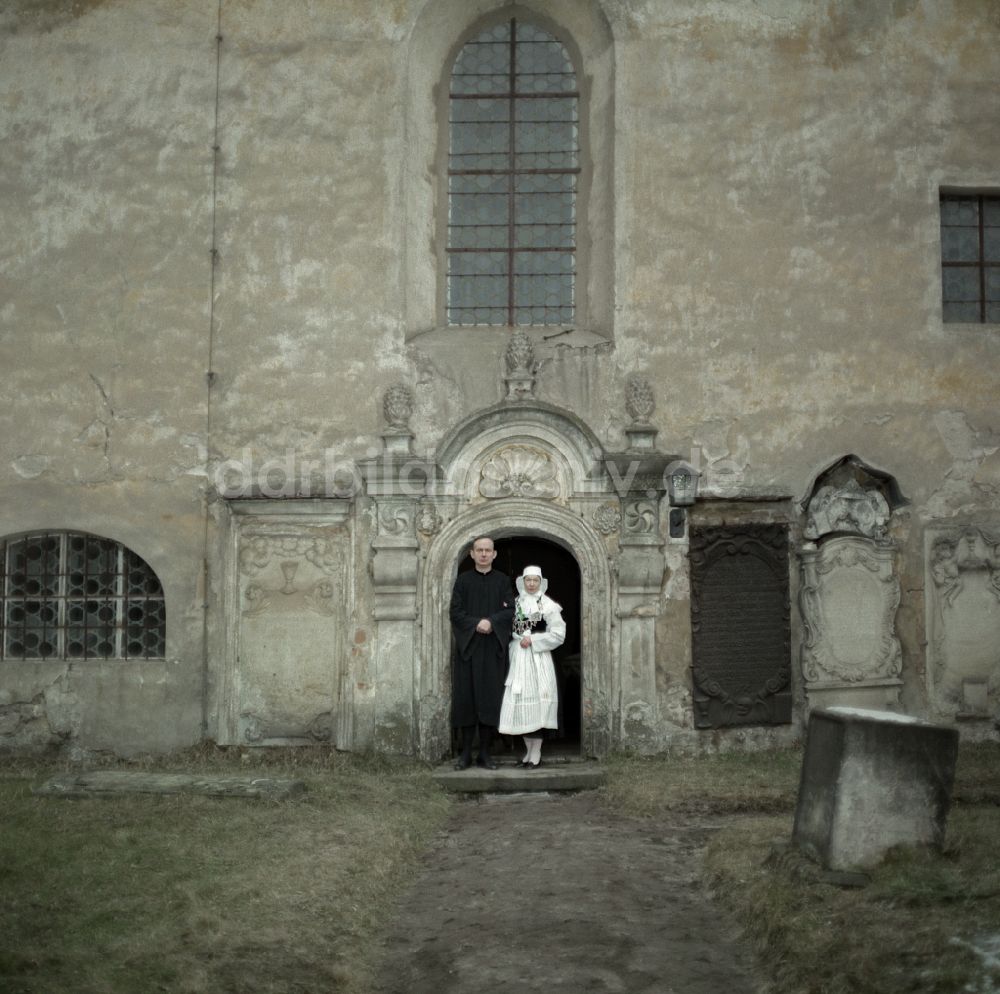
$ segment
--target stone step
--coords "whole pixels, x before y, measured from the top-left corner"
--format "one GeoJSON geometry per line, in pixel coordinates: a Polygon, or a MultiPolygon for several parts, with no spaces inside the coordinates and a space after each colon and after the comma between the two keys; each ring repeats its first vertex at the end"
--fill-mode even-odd
{"type": "Polygon", "coordinates": [[[568,792],[595,789],[605,784],[605,770],[595,761],[561,758],[553,760],[543,760],[541,767],[535,770],[522,770],[514,760],[504,759],[497,770],[492,771],[474,765],[465,770],[455,771],[453,760],[437,768],[433,774],[435,781],[448,791],[458,793],[514,793],[537,792],[568,792]]]}

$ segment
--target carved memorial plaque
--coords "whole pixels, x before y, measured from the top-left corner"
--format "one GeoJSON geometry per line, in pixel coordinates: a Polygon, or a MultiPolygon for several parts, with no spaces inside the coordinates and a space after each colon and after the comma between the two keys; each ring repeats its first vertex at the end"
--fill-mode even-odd
{"type": "Polygon", "coordinates": [[[786,723],[791,721],[790,658],[790,623],[787,528],[783,525],[751,524],[691,529],[691,598],[695,727],[701,728],[786,723]]]}
{"type": "Polygon", "coordinates": [[[260,745],[328,741],[334,736],[334,721],[341,695],[347,554],[345,531],[298,524],[247,524],[241,520],[237,548],[237,609],[234,628],[236,667],[231,705],[237,716],[236,739],[242,744],[260,745]]]}

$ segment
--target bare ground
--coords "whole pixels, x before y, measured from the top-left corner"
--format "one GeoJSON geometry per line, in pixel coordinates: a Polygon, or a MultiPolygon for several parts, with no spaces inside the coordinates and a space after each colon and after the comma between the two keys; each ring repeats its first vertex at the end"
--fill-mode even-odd
{"type": "Polygon", "coordinates": [[[447,827],[425,859],[424,871],[404,900],[385,940],[385,954],[376,989],[381,994],[446,994],[484,990],[516,994],[535,991],[612,992],[642,994],[751,994],[758,989],[750,955],[733,925],[705,891],[697,876],[700,851],[714,829],[712,822],[679,815],[666,821],[637,820],[614,814],[592,792],[572,795],[537,794],[491,795],[458,804],[447,827]]]}

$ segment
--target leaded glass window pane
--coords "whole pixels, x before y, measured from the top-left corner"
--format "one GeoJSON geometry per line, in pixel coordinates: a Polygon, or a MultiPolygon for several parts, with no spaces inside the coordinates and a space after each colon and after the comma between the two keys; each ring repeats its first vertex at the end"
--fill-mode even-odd
{"type": "Polygon", "coordinates": [[[579,171],[579,104],[575,71],[563,43],[539,27],[514,19],[488,28],[464,45],[452,69],[450,90],[447,303],[447,323],[454,325],[568,324],[574,321],[576,276],[576,200],[579,171]],[[541,257],[534,263],[525,262],[523,256],[537,252],[541,257]]]}
{"type": "Polygon", "coordinates": [[[0,542],[0,659],[163,658],[165,650],[165,610],[162,586],[152,569],[133,552],[115,541],[76,532],[39,533],[0,542]]]}

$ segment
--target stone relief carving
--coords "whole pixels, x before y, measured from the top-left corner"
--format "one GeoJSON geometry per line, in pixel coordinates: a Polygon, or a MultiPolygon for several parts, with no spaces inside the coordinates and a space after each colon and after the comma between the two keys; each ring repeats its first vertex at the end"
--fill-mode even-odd
{"type": "Polygon", "coordinates": [[[266,740],[296,740],[309,739],[316,742],[328,742],[332,735],[332,715],[329,711],[319,714],[303,727],[286,728],[276,727],[257,714],[247,711],[239,715],[244,741],[250,744],[258,744],[266,740]]]}
{"type": "Polygon", "coordinates": [[[431,536],[437,533],[443,524],[443,520],[434,505],[430,503],[422,503],[419,507],[417,512],[416,523],[417,530],[424,535],[431,536]]]}
{"type": "Polygon", "coordinates": [[[829,541],[818,550],[805,550],[802,554],[800,604],[804,628],[804,640],[801,651],[802,671],[807,682],[842,682],[850,684],[899,678],[902,668],[901,646],[895,633],[894,622],[900,599],[900,586],[893,570],[893,551],[891,545],[853,536],[842,536],[829,541]]]}
{"type": "Polygon", "coordinates": [[[382,505],[379,509],[379,533],[384,535],[399,536],[411,534],[414,526],[414,508],[408,504],[389,503],[382,505]]]}
{"type": "Polygon", "coordinates": [[[622,514],[620,508],[614,503],[608,502],[600,505],[594,510],[593,521],[596,528],[603,535],[610,535],[619,530],[622,524],[622,514]]]}
{"type": "Polygon", "coordinates": [[[647,535],[655,533],[657,528],[658,516],[657,504],[650,500],[627,500],[624,504],[624,531],[631,535],[647,535]]]}
{"type": "Polygon", "coordinates": [[[242,538],[239,556],[240,571],[254,577],[268,566],[274,557],[279,556],[287,560],[304,559],[331,576],[339,569],[340,561],[333,543],[323,538],[280,535],[246,534],[242,538]]]}
{"type": "Polygon", "coordinates": [[[522,445],[507,446],[494,454],[482,468],[479,489],[481,495],[487,498],[521,497],[551,499],[558,497],[560,492],[557,471],[548,454],[540,449],[522,445]]]}
{"type": "Polygon", "coordinates": [[[242,544],[239,555],[240,571],[251,578],[243,591],[244,603],[242,614],[247,617],[259,616],[276,604],[279,597],[302,602],[311,612],[330,617],[336,612],[335,594],[339,581],[343,581],[343,567],[340,556],[332,542],[321,538],[261,535],[247,535],[242,544]],[[281,576],[280,585],[266,585],[255,578],[277,558],[281,576]],[[307,562],[324,574],[323,578],[309,582],[296,581],[302,562],[307,562]]]}
{"type": "Polygon", "coordinates": [[[814,540],[832,532],[846,532],[860,535],[872,539],[883,539],[885,535],[891,512],[887,501],[877,489],[863,489],[856,480],[850,480],[841,486],[825,486],[820,488],[809,503],[804,535],[808,539],[814,540]]]}
{"type": "Polygon", "coordinates": [[[936,702],[943,711],[953,710],[964,716],[987,716],[990,697],[1000,683],[1000,537],[979,527],[969,527],[936,537],[929,548],[927,568],[929,575],[929,673],[936,702]]]}
{"type": "Polygon", "coordinates": [[[977,528],[969,528],[956,538],[939,538],[931,548],[930,566],[932,578],[944,602],[950,606],[963,589],[963,575],[976,570],[984,571],[988,578],[989,588],[1000,601],[1000,540],[977,528]]]}

